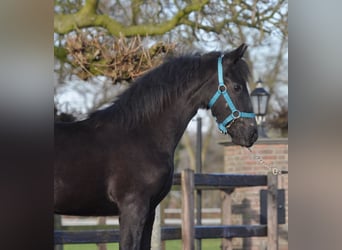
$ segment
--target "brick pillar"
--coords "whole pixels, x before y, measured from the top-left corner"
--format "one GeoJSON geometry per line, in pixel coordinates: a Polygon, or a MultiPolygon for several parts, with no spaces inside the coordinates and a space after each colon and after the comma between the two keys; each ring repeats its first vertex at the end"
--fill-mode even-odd
{"type": "MultiPolygon", "coordinates": [[[[224,169],[225,173],[236,174],[267,174],[269,167],[274,167],[280,170],[288,170],[288,139],[260,139],[252,146],[252,152],[243,147],[235,145],[230,142],[219,143],[224,146],[224,169]],[[260,162],[258,157],[262,157],[264,163],[260,162]]],[[[232,225],[247,224],[259,224],[260,207],[259,194],[260,189],[266,189],[266,187],[248,187],[244,188],[236,188],[232,195],[232,225]]],[[[233,249],[256,250],[264,250],[268,239],[261,237],[254,237],[256,238],[233,239],[233,249]]],[[[279,230],[280,239],[279,240],[279,250],[288,250],[288,236],[287,232],[288,226],[286,225],[280,225],[279,230]]],[[[280,175],[278,181],[280,189],[285,189],[286,208],[286,224],[288,219],[288,208],[287,204],[288,200],[288,174],[280,175]]]]}

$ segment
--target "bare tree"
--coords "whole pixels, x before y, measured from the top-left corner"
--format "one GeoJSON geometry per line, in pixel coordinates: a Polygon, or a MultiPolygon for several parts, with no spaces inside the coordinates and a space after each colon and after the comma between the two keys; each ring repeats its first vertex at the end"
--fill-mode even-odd
{"type": "Polygon", "coordinates": [[[106,1],[100,4],[99,0],[86,0],[82,7],[79,1],[56,1],[54,24],[54,31],[59,34],[65,34],[79,29],[93,27],[100,27],[106,29],[111,35],[118,36],[122,34],[127,37],[139,35],[146,36],[162,35],[170,31],[179,26],[187,26],[194,30],[202,30],[206,32],[213,32],[218,34],[223,32],[233,34],[237,25],[255,29],[263,33],[270,33],[275,29],[287,36],[287,26],[283,24],[284,18],[287,18],[287,11],[283,11],[287,4],[286,0],[272,1],[258,1],[212,0],[180,1],[176,0],[172,1],[167,0],[151,1],[136,0],[128,1],[106,1]]]}
{"type": "MultiPolygon", "coordinates": [[[[202,48],[210,43],[224,48],[237,46],[242,41],[246,41],[252,46],[262,45],[270,35],[276,35],[287,38],[287,0],[269,1],[204,0],[191,1],[169,0],[150,1],[136,0],[126,1],[114,0],[100,1],[96,0],[76,1],[66,1],[56,0],[55,5],[54,27],[55,35],[55,56],[62,61],[67,61],[67,56],[70,51],[65,49],[66,43],[64,38],[81,30],[100,31],[108,37],[134,37],[139,36],[144,37],[148,36],[160,41],[165,41],[169,39],[183,45],[191,47],[197,46],[202,48]]],[[[91,62],[88,68],[92,68],[91,63],[99,65],[97,61],[91,62]]],[[[105,44],[106,39],[101,39],[100,43],[105,44]]]]}
{"type": "MultiPolygon", "coordinates": [[[[286,0],[198,0],[194,1],[178,0],[163,0],[153,1],[133,0],[129,1],[115,0],[100,1],[96,0],[74,0],[70,1],[56,0],[54,22],[56,70],[62,83],[64,78],[74,74],[83,79],[99,75],[108,76],[115,83],[125,80],[130,80],[161,63],[161,58],[173,52],[175,44],[192,49],[225,49],[234,47],[245,41],[255,50],[265,47],[270,47],[273,53],[269,55],[262,52],[262,58],[256,56],[251,53],[246,53],[246,58],[252,70],[252,74],[256,74],[262,77],[272,93],[276,84],[280,82],[287,83],[287,77],[282,77],[287,70],[287,59],[283,57],[287,50],[287,22],[288,12],[286,0]],[[282,41],[274,45],[273,37],[282,41]],[[148,60],[155,57],[159,59],[154,62],[148,60]],[[154,46],[146,46],[150,41],[154,46]]],[[[255,78],[250,78],[250,87],[254,87],[255,78]]]]}

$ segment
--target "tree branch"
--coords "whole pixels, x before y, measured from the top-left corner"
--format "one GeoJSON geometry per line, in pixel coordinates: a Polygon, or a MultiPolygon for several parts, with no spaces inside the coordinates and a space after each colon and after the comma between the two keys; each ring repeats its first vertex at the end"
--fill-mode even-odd
{"type": "Polygon", "coordinates": [[[182,9],[177,12],[172,19],[159,24],[148,24],[125,26],[113,19],[112,19],[107,15],[100,15],[96,13],[96,11],[98,4],[98,0],[87,0],[84,6],[77,12],[73,14],[56,14],[54,18],[54,31],[59,34],[65,34],[78,29],[92,27],[102,27],[108,30],[109,33],[115,36],[119,36],[121,34],[127,37],[138,35],[144,36],[149,35],[161,35],[171,30],[175,27],[181,24],[181,20],[192,12],[201,10],[210,0],[200,0],[192,2],[182,9]]]}
{"type": "Polygon", "coordinates": [[[54,46],[54,56],[59,60],[63,62],[70,62],[67,60],[68,50],[63,47],[59,46],[54,46]]]}

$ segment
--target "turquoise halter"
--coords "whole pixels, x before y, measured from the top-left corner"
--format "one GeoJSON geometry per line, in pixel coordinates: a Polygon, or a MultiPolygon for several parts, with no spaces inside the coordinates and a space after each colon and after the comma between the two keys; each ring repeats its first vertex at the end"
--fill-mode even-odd
{"type": "Polygon", "coordinates": [[[250,113],[242,112],[236,109],[227,91],[227,87],[224,84],[223,77],[222,60],[224,56],[225,55],[221,55],[218,59],[218,82],[219,84],[217,92],[214,95],[209,102],[208,106],[210,109],[214,105],[221,95],[224,97],[232,113],[224,119],[221,123],[217,122],[218,126],[219,129],[222,133],[227,134],[227,126],[228,128],[232,125],[230,123],[234,122],[236,119],[241,118],[254,118],[255,114],[254,113],[250,113]]]}

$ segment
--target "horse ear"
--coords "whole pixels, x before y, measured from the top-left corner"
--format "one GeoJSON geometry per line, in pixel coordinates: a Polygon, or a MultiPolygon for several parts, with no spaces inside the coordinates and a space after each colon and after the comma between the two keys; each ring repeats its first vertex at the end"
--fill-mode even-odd
{"type": "Polygon", "coordinates": [[[230,51],[230,56],[231,56],[234,63],[235,63],[240,59],[242,58],[244,54],[248,47],[245,43],[242,43],[238,48],[231,52],[230,51]]]}

